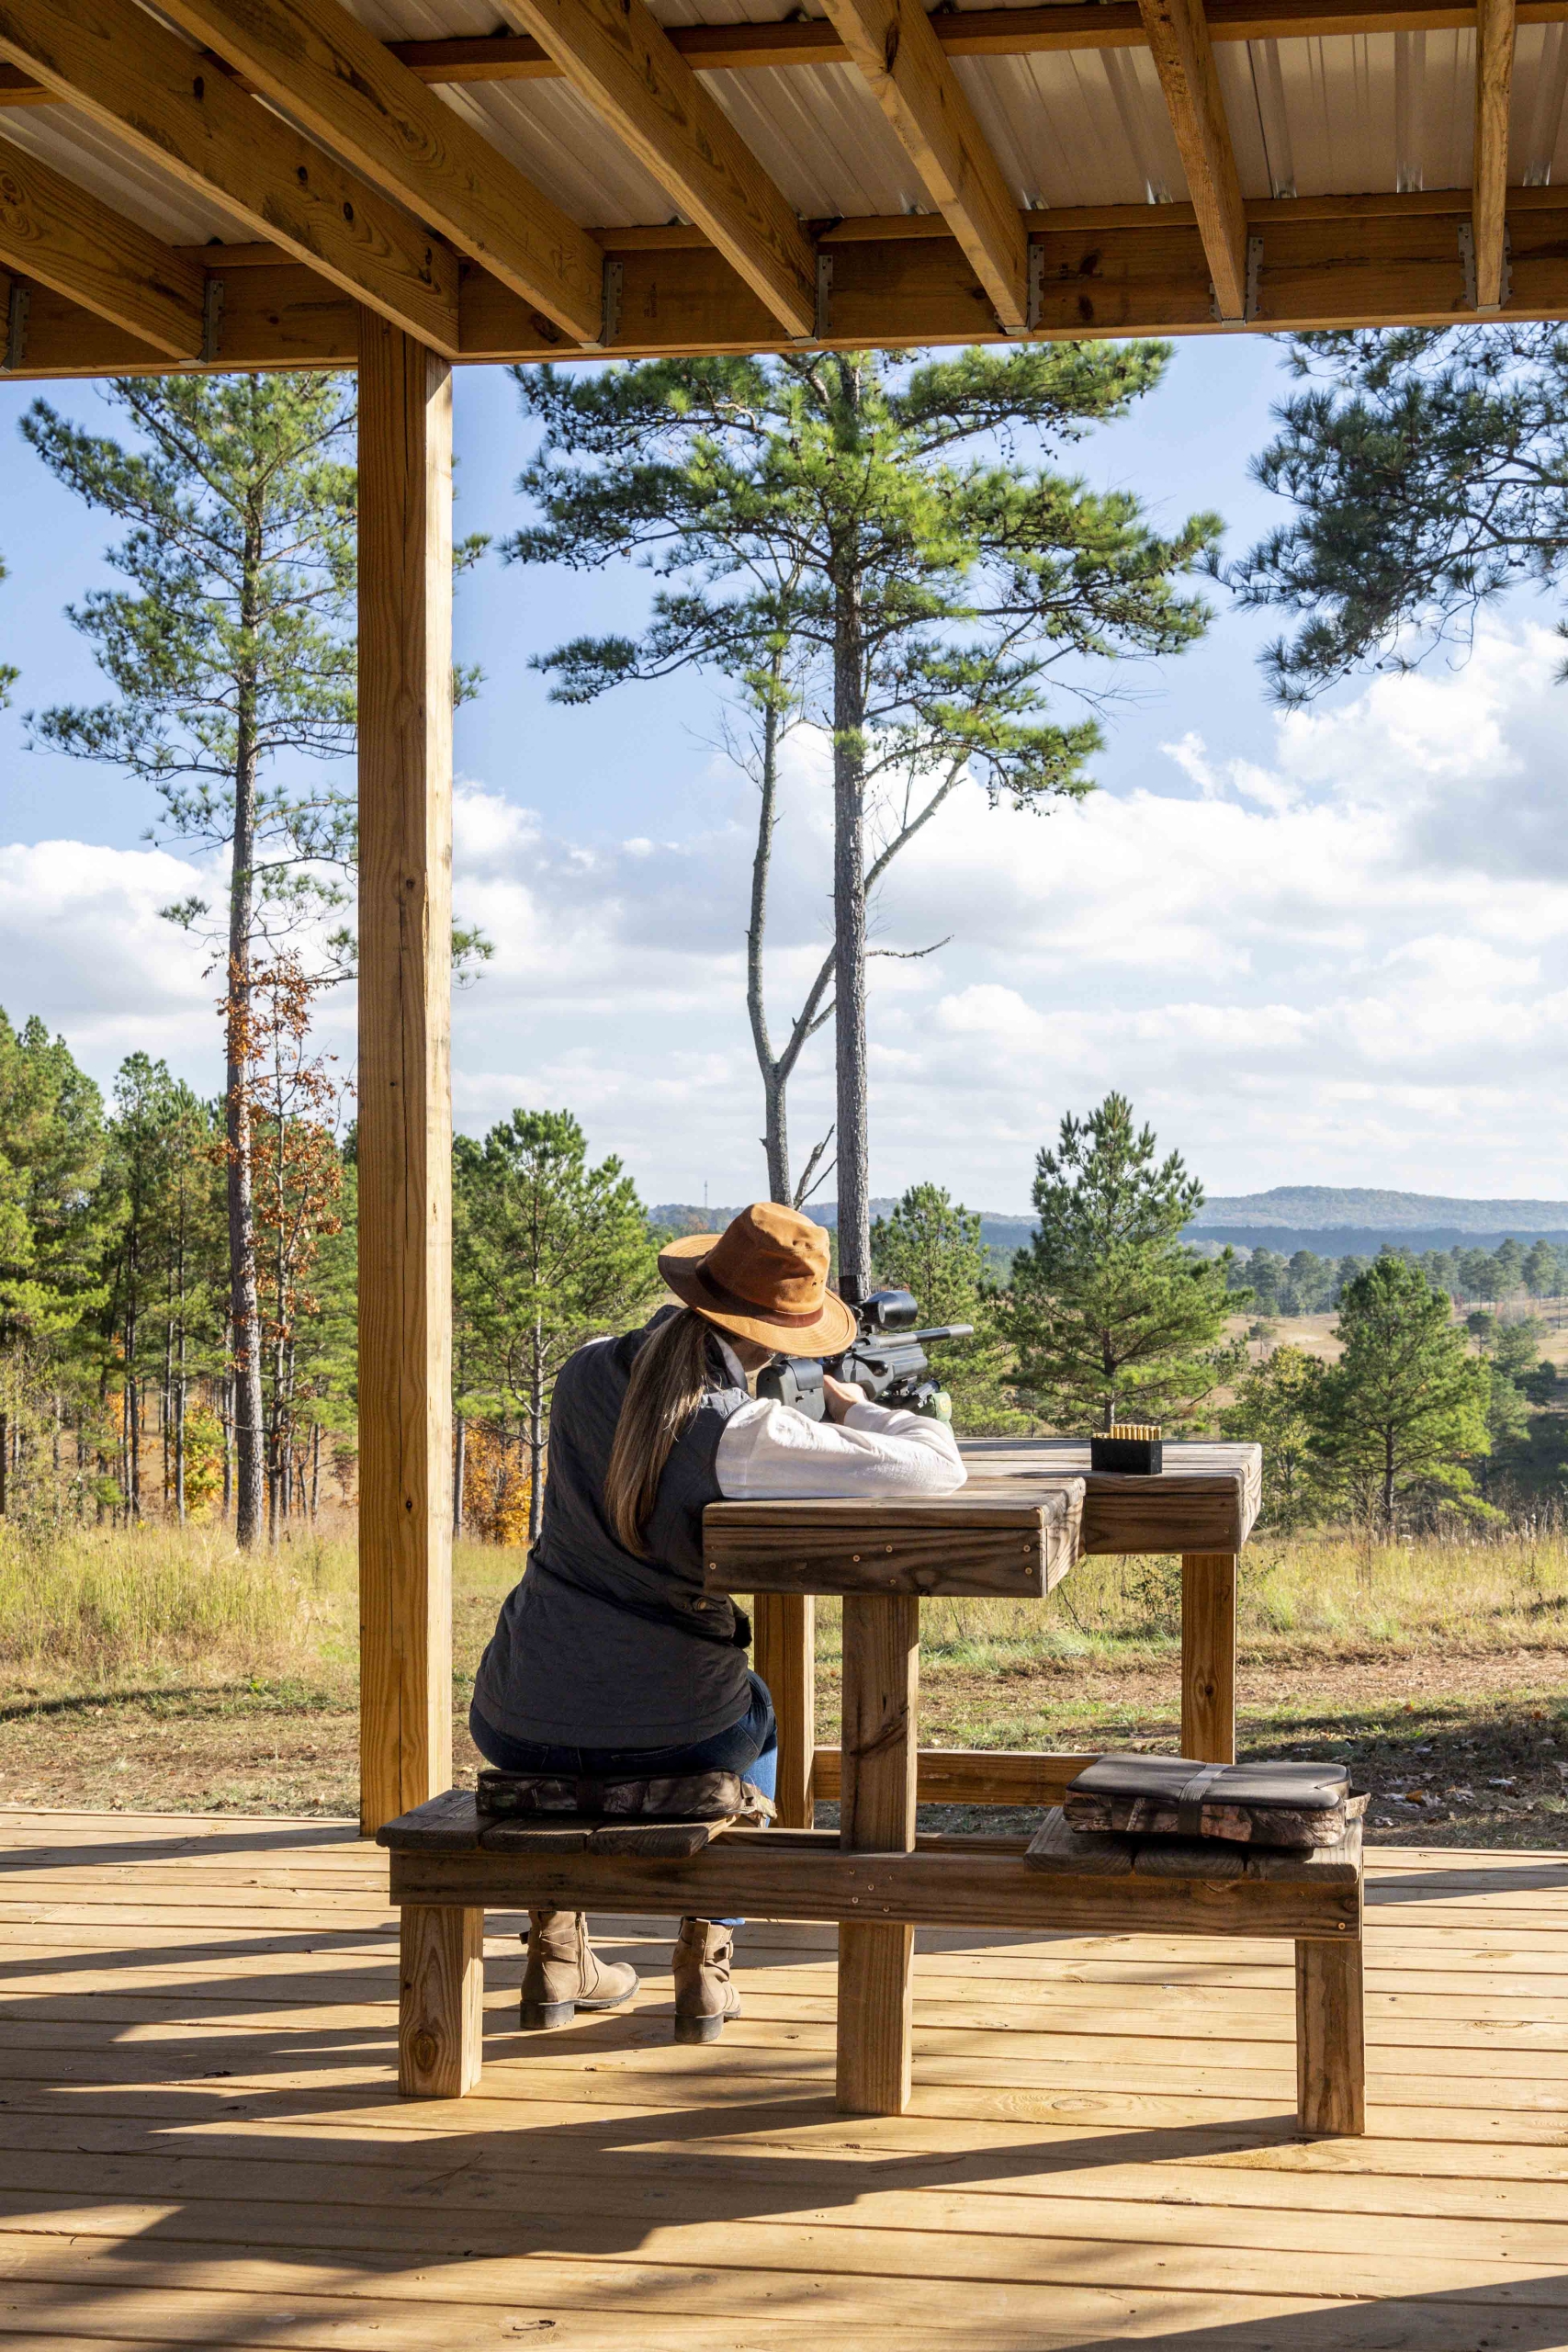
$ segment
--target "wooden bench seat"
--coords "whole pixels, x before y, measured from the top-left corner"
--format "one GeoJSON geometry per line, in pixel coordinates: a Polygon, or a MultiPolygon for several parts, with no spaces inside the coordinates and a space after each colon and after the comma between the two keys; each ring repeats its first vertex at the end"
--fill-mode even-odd
{"type": "Polygon", "coordinates": [[[1013,1929],[1040,1934],[1100,1932],[1292,1939],[1297,1947],[1298,2117],[1305,2132],[1351,2133],[1364,2129],[1364,2065],[1361,2028],[1361,1838],[1357,1824],[1340,1846],[1299,1856],[1201,1844],[1076,1837],[1054,1813],[1037,1838],[920,1837],[910,1852],[845,1849],[833,1831],[728,1828],[684,1855],[637,1850],[625,1824],[613,1849],[579,1825],[540,1830],[480,1819],[468,1792],[455,1791],[388,1824],[378,1836],[390,1852],[390,1897],[400,1908],[400,2088],[408,2096],[458,2097],[479,2078],[484,1911],[537,1908],[1013,1929]]]}

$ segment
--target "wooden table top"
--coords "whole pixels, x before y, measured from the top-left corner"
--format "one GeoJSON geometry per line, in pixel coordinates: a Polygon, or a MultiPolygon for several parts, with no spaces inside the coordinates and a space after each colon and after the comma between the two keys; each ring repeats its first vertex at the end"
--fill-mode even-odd
{"type": "Polygon", "coordinates": [[[718,1503],[708,1506],[704,1518],[705,1584],[713,1591],[817,1593],[889,1592],[1042,1597],[1086,1554],[1235,1553],[1242,1549],[1261,1499],[1261,1449],[1256,1445],[1172,1442],[1165,1446],[1165,1470],[1156,1476],[1090,1473],[1088,1441],[995,1439],[964,1443],[969,1483],[955,1495],[855,1500],[718,1503]]]}
{"type": "Polygon", "coordinates": [[[1240,1552],[1251,1530],[1261,1504],[1262,1451],[1257,1443],[1197,1441],[1165,1441],[1162,1473],[1150,1476],[1091,1471],[1089,1440],[991,1438],[961,1442],[961,1449],[970,1477],[963,1495],[979,1497],[1032,1491],[1037,1481],[1071,1477],[1083,1480],[1085,1491],[1078,1550],[1085,1555],[1240,1552]]]}

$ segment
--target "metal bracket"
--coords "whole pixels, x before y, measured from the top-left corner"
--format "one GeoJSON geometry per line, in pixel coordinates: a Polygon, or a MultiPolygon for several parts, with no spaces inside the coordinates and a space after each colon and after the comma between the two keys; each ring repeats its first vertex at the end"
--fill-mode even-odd
{"type": "Polygon", "coordinates": [[[1044,249],[1040,243],[1031,241],[1028,247],[1026,332],[1032,334],[1039,331],[1043,308],[1044,264],[1044,249]]]}
{"type": "Polygon", "coordinates": [[[602,318],[601,348],[610,348],[619,337],[625,272],[623,261],[618,257],[605,256],[602,276],[602,318]]]}
{"type": "Polygon", "coordinates": [[[19,371],[25,365],[30,303],[30,288],[14,278],[10,285],[7,306],[5,364],[5,373],[19,371]]]}
{"type": "Polygon", "coordinates": [[[1481,316],[1495,316],[1512,297],[1511,265],[1511,233],[1506,221],[1504,229],[1504,254],[1499,303],[1482,306],[1477,301],[1477,282],[1473,221],[1465,218],[1458,225],[1458,242],[1462,280],[1462,303],[1464,308],[1481,316]]]}
{"type": "Polygon", "coordinates": [[[225,300],[225,282],[220,277],[209,276],[204,282],[201,359],[209,366],[219,360],[225,300]]]}
{"type": "Polygon", "coordinates": [[[834,258],[831,252],[818,249],[816,256],[814,334],[818,343],[825,341],[831,334],[831,303],[834,271],[834,258]]]}
{"type": "Polygon", "coordinates": [[[1211,284],[1213,318],[1221,327],[1234,331],[1245,328],[1256,322],[1258,313],[1260,276],[1263,261],[1263,239],[1257,235],[1247,238],[1243,314],[1238,318],[1226,318],[1220,312],[1217,295],[1211,284]]]}

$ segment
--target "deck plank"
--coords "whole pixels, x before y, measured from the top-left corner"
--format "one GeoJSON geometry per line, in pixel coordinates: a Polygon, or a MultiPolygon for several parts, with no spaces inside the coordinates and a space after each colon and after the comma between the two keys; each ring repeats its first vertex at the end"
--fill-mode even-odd
{"type": "Polygon", "coordinates": [[[1549,2352],[1568,2332],[1568,1857],[1380,1849],[1368,1857],[1368,2138],[1304,2143],[1294,2133],[1290,1946],[1201,1938],[922,1932],[916,1959],[915,2094],[903,2118],[838,2118],[832,2110],[833,1929],[761,1922],[741,1933],[745,2016],[712,2051],[670,2043],[669,1922],[637,1915],[597,1923],[645,1977],[637,2008],[538,2042],[515,2032],[518,1919],[489,1917],[486,2074],[475,2096],[409,2107],[393,2095],[397,1921],[386,1900],[386,1860],[344,1823],[29,1811],[0,1813],[0,2344],[333,2347],[348,2352],[420,2352],[540,2340],[572,2352],[945,2352],[960,2333],[1008,2352],[1154,2341],[1269,2352],[1471,2352],[1482,2338],[1549,2352]]]}

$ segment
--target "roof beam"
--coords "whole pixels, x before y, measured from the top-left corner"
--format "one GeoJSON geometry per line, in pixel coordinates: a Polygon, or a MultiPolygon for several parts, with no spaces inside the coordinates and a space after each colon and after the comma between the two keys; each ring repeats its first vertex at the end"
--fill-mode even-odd
{"type": "Polygon", "coordinates": [[[156,166],[220,204],[240,220],[427,344],[451,355],[457,345],[457,258],[413,219],[270,113],[130,0],[0,0],[0,54],[90,114],[156,166]]]}
{"type": "Polygon", "coordinates": [[[1029,322],[1028,246],[1021,215],[920,0],[825,0],[828,12],[888,120],[985,288],[1005,333],[1021,334],[1029,322]]]}
{"type": "MultiPolygon", "coordinates": [[[[1007,56],[1147,47],[1137,0],[1049,0],[1046,6],[942,11],[931,17],[931,27],[946,56],[1007,56]]],[[[1207,18],[1212,43],[1386,32],[1474,29],[1477,0],[1211,0],[1207,18]]],[[[847,63],[851,55],[830,21],[812,20],[665,28],[671,45],[698,72],[766,70],[787,66],[847,63]]],[[[429,86],[562,78],[562,69],[530,35],[505,34],[388,42],[388,51],[429,86]]],[[[60,103],[58,94],[13,67],[0,64],[0,107],[60,103]]],[[[1519,25],[1568,22],[1568,0],[1517,0],[1516,17],[1519,25]]]]}
{"type": "Polygon", "coordinates": [[[1245,208],[1201,0],[1139,0],[1144,25],[1182,161],[1213,284],[1217,317],[1224,322],[1240,322],[1247,313],[1247,231],[1245,208]]]}
{"type": "Polygon", "coordinates": [[[0,154],[0,261],[28,280],[37,280],[174,358],[197,359],[204,351],[204,274],[200,266],[25,152],[8,144],[0,154]]]}
{"type": "Polygon", "coordinates": [[[641,0],[502,0],[509,17],[536,37],[584,99],[618,136],[795,338],[810,339],[816,327],[816,263],[814,250],[793,209],[641,0]]]}
{"type": "Polygon", "coordinates": [[[1495,312],[1502,303],[1506,267],[1506,213],[1510,107],[1516,41],[1516,0],[1481,0],[1478,11],[1472,189],[1472,227],[1476,309],[1482,312],[1495,312]]]}
{"type": "MultiPolygon", "coordinates": [[[[1461,281],[1455,229],[1470,217],[1469,189],[1251,203],[1247,220],[1264,246],[1253,333],[1453,322],[1461,281]]],[[[1177,205],[1073,209],[1030,216],[1042,263],[1039,334],[1057,340],[1215,332],[1209,266],[1190,207],[1177,205]]],[[[835,260],[830,342],[840,348],[962,346],[998,336],[976,310],[974,272],[955,240],[931,221],[849,222],[830,239],[835,260]]],[[[674,228],[659,233],[603,230],[604,248],[623,262],[625,284],[616,355],[633,357],[781,349],[789,340],[752,291],[704,240],[674,228]]],[[[360,317],[356,304],[314,271],[251,248],[185,248],[224,277],[225,302],[216,358],[187,363],[187,370],[355,366],[360,317]]],[[[126,332],[39,284],[0,360],[15,379],[41,379],[175,372],[180,367],[126,332]]],[[[1509,191],[1512,288],[1506,313],[1512,319],[1568,321],[1568,187],[1509,191]]],[[[468,270],[461,289],[461,360],[472,365],[587,357],[558,328],[479,268],[468,270]]],[[[0,268],[0,317],[10,283],[0,268]]]]}
{"type": "Polygon", "coordinates": [[[598,344],[603,318],[603,256],[595,243],[461,116],[434,95],[378,39],[334,0],[160,0],[165,13],[343,159],[585,344],[598,344]]]}

